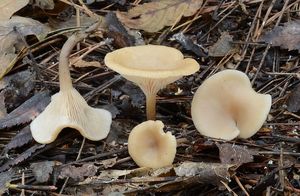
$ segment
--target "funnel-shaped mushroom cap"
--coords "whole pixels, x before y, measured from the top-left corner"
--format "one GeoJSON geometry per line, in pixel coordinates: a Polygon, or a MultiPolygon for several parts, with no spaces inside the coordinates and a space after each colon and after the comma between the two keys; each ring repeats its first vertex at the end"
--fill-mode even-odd
{"type": "Polygon", "coordinates": [[[51,102],[41,114],[32,122],[30,126],[32,135],[35,140],[40,143],[49,143],[55,140],[57,136],[61,130],[68,127],[73,128],[77,130],[85,137],[91,140],[95,141],[100,140],[106,137],[109,132],[112,119],[111,113],[105,110],[101,109],[96,109],[89,106],[81,95],[73,88],[70,90],[62,91],[52,96],[51,102]]]}
{"type": "Polygon", "coordinates": [[[160,121],[153,121],[149,120],[140,124],[133,128],[129,136],[128,143],[128,150],[130,155],[135,162],[138,166],[143,167],[157,168],[167,166],[172,164],[175,157],[176,151],[176,146],[177,146],[175,137],[169,132],[165,133],[163,130],[164,124],[160,121]]]}
{"type": "Polygon", "coordinates": [[[234,139],[235,137],[248,138],[255,134],[261,127],[266,119],[271,107],[271,95],[257,93],[252,89],[251,84],[246,74],[242,72],[234,70],[226,70],[218,73],[209,78],[199,87],[194,96],[191,108],[192,118],[196,128],[202,134],[206,136],[228,140],[234,139]]]}
{"type": "Polygon", "coordinates": [[[104,60],[106,65],[113,70],[117,72],[127,79],[137,84],[142,89],[146,96],[147,100],[147,115],[152,121],[155,117],[155,97],[157,92],[168,84],[177,80],[183,76],[192,74],[199,70],[199,64],[194,59],[188,58],[184,59],[183,53],[176,49],[171,47],[156,45],[145,45],[143,46],[136,46],[119,49],[107,54],[104,60]]]}

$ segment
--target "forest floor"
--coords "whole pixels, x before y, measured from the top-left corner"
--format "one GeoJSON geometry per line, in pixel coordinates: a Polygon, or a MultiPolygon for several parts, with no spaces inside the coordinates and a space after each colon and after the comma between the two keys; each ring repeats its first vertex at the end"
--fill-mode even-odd
{"type": "Polygon", "coordinates": [[[17,1],[1,0],[0,5],[0,150],[0,193],[4,195],[300,195],[299,151],[300,115],[299,53],[300,47],[300,0],[163,0],[159,1],[149,0],[43,0],[21,0],[17,1]],[[161,120],[165,125],[165,131],[169,131],[177,138],[177,152],[173,165],[157,169],[139,168],[128,153],[127,142],[130,131],[138,124],[146,121],[145,96],[137,86],[106,66],[103,60],[106,54],[119,48],[145,44],[163,45],[173,47],[181,51],[186,57],[195,59],[200,65],[200,70],[192,75],[182,77],[159,91],[157,97],[157,120],[161,120]],[[269,115],[260,130],[253,137],[246,139],[237,138],[230,141],[205,137],[196,130],[191,117],[191,101],[196,90],[205,80],[214,74],[225,69],[236,69],[247,74],[255,91],[272,96],[272,105],[269,115]],[[93,141],[83,138],[77,130],[65,128],[51,144],[39,144],[33,138],[30,131],[30,123],[49,104],[51,96],[59,91],[58,60],[62,46],[71,35],[98,22],[98,28],[72,50],[70,71],[74,86],[92,107],[103,108],[111,112],[113,119],[109,135],[101,141],[93,141]]]}

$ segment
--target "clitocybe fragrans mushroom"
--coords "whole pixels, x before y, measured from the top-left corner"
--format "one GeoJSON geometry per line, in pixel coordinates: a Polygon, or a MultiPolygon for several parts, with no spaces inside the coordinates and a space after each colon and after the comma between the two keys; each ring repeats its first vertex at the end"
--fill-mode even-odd
{"type": "Polygon", "coordinates": [[[135,162],[138,166],[143,167],[158,168],[170,165],[173,163],[175,157],[177,144],[176,143],[176,138],[169,132],[165,133],[163,130],[164,124],[160,121],[155,121],[149,120],[142,123],[133,128],[129,136],[128,143],[128,150],[130,155],[135,162]]]}
{"type": "Polygon", "coordinates": [[[270,95],[257,93],[252,89],[250,81],[247,76],[247,75],[242,72],[234,70],[226,70],[218,73],[205,80],[201,86],[198,89],[193,97],[191,109],[192,119],[197,130],[202,134],[206,136],[228,140],[238,137],[243,138],[248,138],[255,134],[261,127],[266,119],[271,107],[272,100],[270,95]]]}
{"type": "Polygon", "coordinates": [[[103,109],[97,109],[90,107],[77,90],[73,88],[69,68],[69,62],[68,58],[72,49],[78,42],[86,37],[88,33],[80,32],[80,33],[72,35],[65,43],[61,51],[59,59],[59,70],[60,90],[57,94],[53,95],[50,104],[45,109],[30,125],[32,135],[35,140],[40,143],[49,143],[55,140],[62,129],[69,127],[77,130],[86,138],[96,141],[105,138],[108,134],[112,120],[111,113],[103,109]]]}
{"type": "Polygon", "coordinates": [[[199,64],[194,59],[188,58],[184,58],[183,54],[177,49],[171,47],[156,45],[145,45],[141,46],[136,46],[119,49],[107,54],[104,60],[106,65],[113,70],[117,72],[127,79],[137,84],[142,90],[146,96],[146,102],[147,120],[155,120],[156,112],[156,96],[157,92],[168,84],[177,80],[183,76],[192,74],[199,70],[199,64]]]}

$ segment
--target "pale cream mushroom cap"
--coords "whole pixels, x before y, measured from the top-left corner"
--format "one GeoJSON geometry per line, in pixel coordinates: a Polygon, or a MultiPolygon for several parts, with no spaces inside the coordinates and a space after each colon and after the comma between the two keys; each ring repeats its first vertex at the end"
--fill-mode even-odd
{"type": "Polygon", "coordinates": [[[271,107],[272,100],[270,95],[266,94],[260,94],[254,91],[247,75],[242,72],[234,70],[226,70],[218,73],[205,80],[201,86],[197,90],[193,98],[191,108],[191,113],[194,124],[197,130],[202,134],[209,137],[231,140],[237,137],[244,138],[248,138],[255,134],[261,127],[266,119],[271,107]]]}
{"type": "Polygon", "coordinates": [[[176,143],[176,138],[169,132],[165,133],[163,130],[164,124],[160,121],[156,121],[148,120],[134,127],[129,136],[128,143],[128,150],[130,155],[135,162],[138,166],[143,167],[158,168],[170,165],[173,163],[175,157],[177,144],[176,143]]]}
{"type": "Polygon", "coordinates": [[[111,113],[103,109],[98,109],[90,107],[76,89],[72,88],[71,90],[61,91],[56,94],[52,96],[51,102],[45,109],[30,125],[32,135],[35,140],[40,143],[50,143],[54,141],[57,137],[61,130],[65,128],[72,128],[77,130],[85,137],[90,140],[97,141],[103,139],[107,136],[109,132],[112,119],[111,113]]]}
{"type": "Polygon", "coordinates": [[[199,70],[200,66],[194,59],[188,58],[184,58],[183,54],[177,49],[170,47],[158,45],[145,45],[141,46],[126,47],[116,50],[107,54],[104,60],[106,65],[113,70],[117,72],[127,79],[137,84],[142,89],[146,96],[147,102],[147,114],[148,120],[155,120],[155,97],[157,92],[168,84],[173,82],[179,79],[183,76],[192,74],[199,70]]]}
{"type": "Polygon", "coordinates": [[[95,24],[85,31],[81,31],[70,36],[63,46],[59,58],[59,74],[60,90],[57,94],[53,95],[50,104],[46,107],[44,111],[31,122],[30,127],[33,138],[40,143],[49,143],[55,140],[62,129],[69,127],[78,130],[84,137],[95,141],[103,139],[108,135],[112,121],[112,117],[110,112],[102,109],[91,108],[77,90],[73,88],[69,68],[69,56],[74,46],[83,39],[88,36],[88,33],[96,28],[98,24],[95,24]]]}

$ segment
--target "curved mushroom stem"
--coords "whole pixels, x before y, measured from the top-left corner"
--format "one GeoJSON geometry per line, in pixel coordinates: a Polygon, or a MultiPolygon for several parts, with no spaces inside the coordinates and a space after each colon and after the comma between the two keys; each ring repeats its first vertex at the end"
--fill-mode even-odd
{"type": "Polygon", "coordinates": [[[156,93],[154,94],[149,94],[151,93],[147,94],[146,95],[146,108],[147,120],[156,120],[156,93]]]}
{"type": "Polygon", "coordinates": [[[69,56],[73,48],[78,42],[86,37],[87,37],[88,34],[86,33],[76,33],[78,34],[73,34],[66,42],[63,46],[63,47],[60,54],[59,61],[59,75],[60,91],[64,91],[69,90],[73,88],[69,68],[69,56]]]}

